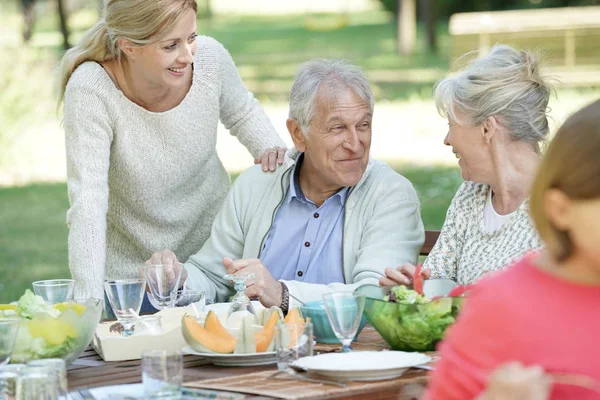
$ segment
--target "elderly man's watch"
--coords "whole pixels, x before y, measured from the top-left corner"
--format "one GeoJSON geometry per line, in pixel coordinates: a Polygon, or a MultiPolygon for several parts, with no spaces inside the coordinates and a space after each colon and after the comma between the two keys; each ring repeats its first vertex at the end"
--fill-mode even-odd
{"type": "Polygon", "coordinates": [[[281,286],[282,290],[281,301],[280,307],[283,312],[283,313],[287,313],[289,308],[289,291],[287,287],[284,283],[280,281],[281,286]]]}

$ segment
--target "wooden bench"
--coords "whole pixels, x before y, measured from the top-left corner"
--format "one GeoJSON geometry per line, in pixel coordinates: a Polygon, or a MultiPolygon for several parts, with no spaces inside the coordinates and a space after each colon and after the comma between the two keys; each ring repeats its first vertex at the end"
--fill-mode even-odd
{"type": "Polygon", "coordinates": [[[426,231],[425,232],[425,241],[420,251],[420,255],[424,256],[429,255],[438,238],[440,234],[440,231],[432,231],[428,230],[426,231]]]}
{"type": "Polygon", "coordinates": [[[556,75],[562,84],[579,85],[600,84],[600,6],[571,7],[505,11],[461,13],[450,16],[449,31],[452,37],[451,59],[455,60],[465,53],[476,50],[483,55],[496,43],[508,44],[521,49],[540,50],[544,65],[551,67],[551,73],[556,75]]]}

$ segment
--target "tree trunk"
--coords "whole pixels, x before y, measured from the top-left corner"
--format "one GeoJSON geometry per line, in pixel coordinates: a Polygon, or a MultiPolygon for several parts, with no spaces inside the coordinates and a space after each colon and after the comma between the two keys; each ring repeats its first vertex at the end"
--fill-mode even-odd
{"type": "Polygon", "coordinates": [[[398,6],[397,37],[398,51],[403,55],[411,54],[414,50],[416,39],[416,0],[398,0],[398,6]]]}
{"type": "Polygon", "coordinates": [[[21,0],[22,9],[24,24],[22,33],[24,42],[28,43],[31,39],[35,22],[35,0],[21,0]]]}
{"type": "Polygon", "coordinates": [[[436,15],[435,4],[435,0],[420,0],[421,10],[423,19],[425,26],[428,48],[429,52],[434,53],[437,51],[436,30],[436,22],[437,20],[436,15]]]}
{"type": "Polygon", "coordinates": [[[57,0],[58,6],[58,11],[60,19],[60,28],[63,38],[63,47],[65,51],[70,48],[69,39],[69,32],[67,22],[68,18],[64,4],[64,0],[57,0]]]}

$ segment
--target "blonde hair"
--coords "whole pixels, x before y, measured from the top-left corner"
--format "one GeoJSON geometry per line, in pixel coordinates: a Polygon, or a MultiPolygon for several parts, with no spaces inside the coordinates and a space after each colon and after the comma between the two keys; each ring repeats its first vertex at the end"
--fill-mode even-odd
{"type": "Polygon", "coordinates": [[[544,211],[544,201],[547,190],[558,189],[571,199],[576,200],[596,199],[600,197],[600,99],[580,110],[567,119],[557,132],[549,146],[539,168],[537,176],[534,182],[530,198],[530,213],[540,235],[547,245],[549,251],[559,260],[564,260],[571,256],[574,246],[568,232],[556,228],[548,219],[544,211]]]}
{"type": "Polygon", "coordinates": [[[94,26],[87,31],[80,42],[65,53],[60,64],[60,96],[58,106],[62,103],[67,84],[74,70],[81,64],[87,61],[103,62],[114,59],[122,60],[124,56],[119,48],[118,41],[124,39],[141,46],[161,40],[174,26],[180,17],[190,9],[197,11],[197,5],[195,0],[105,0],[104,15],[94,26]]]}
{"type": "Polygon", "coordinates": [[[434,88],[434,95],[438,112],[443,116],[459,122],[457,111],[469,120],[466,121],[476,126],[482,124],[488,117],[495,116],[503,117],[499,120],[511,133],[513,138],[531,143],[538,150],[549,132],[549,128],[547,116],[548,104],[552,88],[540,74],[537,61],[531,53],[517,50],[507,45],[495,45],[486,56],[473,60],[455,75],[439,81],[434,88]]]}

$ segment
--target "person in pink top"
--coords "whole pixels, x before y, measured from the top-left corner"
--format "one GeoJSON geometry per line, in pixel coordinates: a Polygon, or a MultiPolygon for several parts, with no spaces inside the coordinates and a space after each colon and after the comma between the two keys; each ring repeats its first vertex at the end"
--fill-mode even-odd
{"type": "Polygon", "coordinates": [[[471,290],[465,308],[439,348],[441,358],[430,378],[430,383],[425,398],[429,400],[490,399],[575,399],[579,400],[600,399],[600,257],[600,100],[573,114],[559,129],[542,162],[532,189],[530,203],[531,214],[537,229],[546,246],[546,250],[529,254],[506,271],[482,280],[471,290]],[[510,367],[529,374],[532,370],[543,371],[534,382],[538,384],[538,390],[525,390],[525,395],[516,395],[517,391],[531,386],[532,382],[514,386],[515,394],[496,395],[502,375],[497,373],[512,362],[521,363],[510,367]]]}

